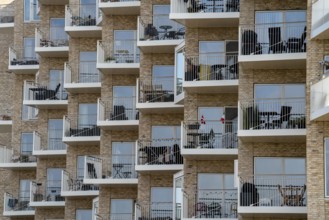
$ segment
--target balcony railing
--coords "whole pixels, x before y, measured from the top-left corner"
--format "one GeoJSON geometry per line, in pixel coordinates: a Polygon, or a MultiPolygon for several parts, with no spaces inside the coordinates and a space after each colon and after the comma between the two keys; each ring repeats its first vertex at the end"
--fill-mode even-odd
{"type": "Polygon", "coordinates": [[[9,50],[9,61],[10,65],[14,66],[15,65],[39,65],[39,57],[35,52],[35,47],[33,46],[28,46],[24,48],[14,48],[10,47],[9,50]]]}
{"type": "Polygon", "coordinates": [[[307,203],[306,198],[306,175],[266,175],[262,176],[255,176],[244,178],[240,178],[240,206],[269,206],[271,207],[275,206],[279,207],[286,206],[306,206],[307,203]]]}
{"type": "Polygon", "coordinates": [[[158,203],[144,204],[137,204],[136,207],[136,219],[153,219],[157,220],[164,219],[173,219],[173,204],[169,202],[156,202],[158,203]]]}
{"type": "Polygon", "coordinates": [[[115,121],[128,120],[138,120],[139,118],[139,112],[137,108],[136,110],[136,97],[113,97],[113,100],[109,101],[107,101],[99,100],[98,120],[103,121],[111,120],[115,121]]]}
{"type": "Polygon", "coordinates": [[[99,0],[100,3],[109,2],[126,2],[137,1],[141,1],[139,0],[99,0]]]}
{"type": "Polygon", "coordinates": [[[61,129],[54,129],[48,131],[48,144],[44,145],[41,144],[41,136],[39,133],[35,132],[33,134],[33,149],[34,151],[55,150],[66,150],[67,146],[66,144],[62,142],[62,138],[63,130],[61,129]]]}
{"type": "Polygon", "coordinates": [[[75,5],[66,5],[65,16],[65,26],[95,26],[96,24],[96,11],[97,9],[96,4],[77,4],[75,5]]]}
{"type": "Polygon", "coordinates": [[[50,30],[48,35],[46,34],[38,28],[36,28],[35,39],[35,46],[38,47],[61,47],[68,46],[69,43],[68,36],[65,31],[64,28],[65,27],[50,27],[50,30]]]}
{"type": "Polygon", "coordinates": [[[109,162],[109,158],[98,156],[87,156],[85,160],[86,165],[85,166],[84,175],[85,179],[126,179],[137,178],[137,173],[135,170],[135,155],[124,155],[112,154],[111,162],[109,162]]]}
{"type": "Polygon", "coordinates": [[[223,0],[215,1],[217,0],[209,1],[204,1],[204,2],[192,0],[193,1],[186,1],[172,0],[171,3],[171,13],[218,13],[235,12],[239,12],[240,8],[240,5],[239,0],[226,0],[228,1],[223,0]]]}
{"type": "Polygon", "coordinates": [[[244,25],[240,27],[241,34],[240,47],[240,55],[250,55],[273,54],[300,53],[306,52],[306,22],[298,22],[294,23],[282,23],[264,24],[248,25],[244,25]]]}
{"type": "Polygon", "coordinates": [[[100,136],[100,128],[97,127],[97,115],[81,114],[82,115],[74,116],[65,116],[64,119],[64,137],[72,137],[91,136],[100,136]]]}
{"type": "Polygon", "coordinates": [[[13,4],[9,4],[7,5],[0,5],[0,24],[10,23],[14,23],[14,19],[15,11],[14,6],[13,4]]]}
{"type": "Polygon", "coordinates": [[[292,98],[288,99],[263,99],[255,100],[248,102],[240,102],[240,108],[242,115],[240,129],[245,130],[255,130],[259,129],[263,130],[278,129],[305,129],[306,123],[306,119],[305,108],[306,102],[305,98],[292,98]]]}
{"type": "Polygon", "coordinates": [[[238,63],[238,55],[223,55],[203,54],[205,55],[193,56],[186,58],[185,63],[185,76],[184,81],[206,80],[231,80],[238,79],[239,66],[238,63]]]}
{"type": "Polygon", "coordinates": [[[179,144],[180,146],[180,139],[173,138],[169,139],[161,139],[143,140],[139,140],[137,146],[137,157],[138,155],[137,161],[138,165],[158,165],[179,164],[183,164],[183,157],[181,156],[180,149],[179,144]]]}
{"type": "Polygon", "coordinates": [[[98,42],[97,53],[98,51],[98,63],[139,63],[140,61],[140,52],[138,47],[137,46],[137,41],[135,40],[115,40],[112,44],[101,41],[98,42]]]}
{"type": "Polygon", "coordinates": [[[139,39],[140,41],[147,40],[173,40],[184,39],[185,35],[185,27],[178,23],[169,19],[169,14],[164,14],[166,15],[154,15],[151,19],[153,20],[148,22],[144,21],[140,16],[139,19],[139,39]]]}
{"type": "Polygon", "coordinates": [[[75,178],[70,175],[71,174],[64,170],[63,169],[62,176],[62,181],[61,190],[64,191],[98,191],[99,189],[98,185],[83,184],[83,179],[81,178],[75,178]]]}
{"type": "Polygon", "coordinates": [[[62,83],[58,83],[56,87],[50,89],[48,85],[44,85],[30,81],[25,81],[24,84],[24,100],[39,100],[37,101],[44,100],[67,100],[68,96],[67,92],[63,89],[63,85],[60,84],[62,83]]]}
{"type": "Polygon", "coordinates": [[[18,212],[23,211],[30,211],[35,210],[31,207],[30,206],[30,197],[29,199],[30,192],[28,191],[21,191],[18,195],[6,192],[5,194],[4,201],[4,210],[5,212],[12,211],[18,212]]]}
{"type": "Polygon", "coordinates": [[[329,20],[329,2],[325,0],[315,0],[317,1],[312,1],[312,30],[313,30],[328,22],[329,20]]]}
{"type": "Polygon", "coordinates": [[[231,121],[225,120],[225,123],[218,120],[212,121],[207,120],[205,124],[202,124],[198,121],[190,121],[184,122],[183,129],[183,147],[187,149],[205,148],[214,149],[232,149],[237,148],[238,144],[237,131],[237,121],[231,121]]]}
{"type": "Polygon", "coordinates": [[[198,190],[194,195],[189,195],[184,191],[183,197],[184,205],[183,216],[189,218],[237,218],[238,194],[237,189],[233,189],[213,190],[198,190]]]}
{"type": "Polygon", "coordinates": [[[70,63],[65,63],[64,68],[64,82],[67,83],[97,83],[101,82],[101,75],[99,71],[97,70],[96,66],[96,62],[82,62],[79,64],[74,65],[73,63],[69,64],[70,63]]]}
{"type": "Polygon", "coordinates": [[[134,213],[112,213],[114,214],[110,214],[109,220],[132,220],[136,219],[134,217],[134,213]]]}
{"type": "Polygon", "coordinates": [[[32,152],[26,152],[19,154],[14,154],[14,150],[6,147],[0,147],[0,164],[7,163],[32,163],[37,161],[35,156],[32,156],[32,152]]]}
{"type": "Polygon", "coordinates": [[[167,78],[152,79],[144,78],[140,78],[139,81],[139,103],[160,102],[173,102],[174,100],[174,77],[165,77],[167,78]]]}
{"type": "Polygon", "coordinates": [[[310,102],[311,100],[311,113],[313,113],[328,106],[329,106],[329,98],[328,100],[329,94],[329,77],[326,77],[311,86],[311,97],[310,102]]]}
{"type": "Polygon", "coordinates": [[[31,192],[30,199],[31,197],[31,202],[56,202],[65,201],[65,199],[60,195],[61,193],[61,181],[60,180],[56,181],[47,181],[44,186],[42,183],[31,182],[31,192]]]}

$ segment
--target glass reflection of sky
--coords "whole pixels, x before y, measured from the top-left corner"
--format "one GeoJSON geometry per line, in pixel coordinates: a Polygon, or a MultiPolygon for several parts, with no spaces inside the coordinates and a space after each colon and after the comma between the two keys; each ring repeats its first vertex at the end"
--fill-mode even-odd
{"type": "Polygon", "coordinates": [[[182,83],[185,70],[184,71],[185,59],[184,53],[181,49],[176,55],[176,92],[177,90],[176,95],[177,95],[181,94],[183,90],[182,87],[182,83]]]}

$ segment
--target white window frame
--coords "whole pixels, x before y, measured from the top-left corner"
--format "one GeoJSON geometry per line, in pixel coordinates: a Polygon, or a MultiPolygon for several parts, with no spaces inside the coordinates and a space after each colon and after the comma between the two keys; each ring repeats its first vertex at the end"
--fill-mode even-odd
{"type": "MultiPolygon", "coordinates": [[[[327,163],[327,160],[326,155],[328,148],[327,150],[327,144],[326,144],[328,141],[328,147],[329,149],[329,137],[325,138],[324,139],[324,172],[325,178],[324,185],[325,183],[324,187],[325,191],[325,196],[323,197],[328,198],[329,198],[329,189],[327,189],[327,178],[329,178],[329,176],[327,174],[327,169],[326,169],[328,161],[327,163]]],[[[329,157],[328,158],[329,160],[329,157]]]]}
{"type": "Polygon", "coordinates": [[[30,0],[30,10],[29,19],[27,20],[25,20],[25,1],[27,0],[24,0],[24,4],[23,2],[24,7],[23,16],[24,22],[38,22],[40,21],[40,17],[36,14],[38,14],[38,8],[40,7],[39,5],[39,1],[37,0],[30,0]],[[35,13],[39,19],[34,19],[34,11],[35,13]],[[35,7],[32,7],[32,4],[36,4],[35,7]],[[33,10],[35,9],[36,11],[33,10]]]}

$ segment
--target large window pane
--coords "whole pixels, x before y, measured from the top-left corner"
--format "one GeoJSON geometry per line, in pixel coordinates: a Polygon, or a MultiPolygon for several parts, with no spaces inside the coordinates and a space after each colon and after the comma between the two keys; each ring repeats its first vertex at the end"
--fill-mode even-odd
{"type": "Polygon", "coordinates": [[[326,186],[325,185],[326,189],[325,191],[326,193],[327,198],[329,195],[329,138],[326,138],[325,141],[325,178],[326,178],[325,182],[326,186]]]}
{"type": "Polygon", "coordinates": [[[61,191],[61,182],[62,170],[64,169],[56,168],[48,168],[47,171],[47,196],[51,201],[55,201],[56,200],[56,196],[60,195],[61,191]]]}
{"type": "Polygon", "coordinates": [[[83,179],[84,177],[84,170],[85,156],[77,156],[77,179],[83,179]]]}
{"type": "Polygon", "coordinates": [[[176,53],[176,66],[175,64],[176,70],[176,95],[178,95],[182,93],[183,91],[182,82],[183,84],[183,78],[185,71],[185,55],[184,48],[176,53]]]}
{"type": "Polygon", "coordinates": [[[271,157],[257,157],[254,162],[255,170],[255,175],[304,175],[306,174],[305,165],[306,167],[305,158],[299,158],[271,157]]]}
{"type": "Polygon", "coordinates": [[[40,20],[39,16],[37,14],[38,4],[38,0],[24,0],[24,21],[26,22],[31,21],[35,21],[40,20]]]}
{"type": "Polygon", "coordinates": [[[80,52],[80,57],[79,76],[79,82],[84,83],[100,82],[99,81],[99,73],[96,67],[97,57],[97,52],[91,51],[93,52],[80,52]]]}
{"type": "Polygon", "coordinates": [[[86,103],[82,104],[79,104],[79,128],[90,128],[96,125],[97,119],[97,104],[91,103],[86,103]]]}
{"type": "Polygon", "coordinates": [[[76,212],[76,220],[88,220],[92,219],[92,210],[86,209],[77,209],[76,212]]]}
{"type": "Polygon", "coordinates": [[[64,71],[62,70],[50,70],[49,75],[49,89],[54,90],[56,90],[57,86],[60,84],[59,90],[58,91],[56,95],[57,98],[61,100],[63,99],[67,99],[67,93],[65,89],[64,88],[64,71]]]}
{"type": "Polygon", "coordinates": [[[24,38],[24,58],[29,59],[34,59],[36,58],[35,47],[35,38],[24,38]]]}
{"type": "Polygon", "coordinates": [[[33,144],[33,133],[22,133],[21,136],[21,154],[24,155],[30,155],[32,154],[33,144]]]}
{"type": "Polygon", "coordinates": [[[153,65],[152,78],[152,82],[154,86],[154,88],[161,87],[161,90],[170,92],[171,94],[174,90],[174,68],[176,68],[172,65],[155,65],[154,67],[153,65]]]}
{"type": "Polygon", "coordinates": [[[113,89],[113,108],[114,112],[113,112],[115,116],[120,116],[117,118],[123,118],[128,117],[129,120],[133,120],[136,119],[136,107],[135,101],[136,103],[135,97],[135,93],[136,89],[135,86],[114,86],[113,89]],[[120,109],[123,109],[122,106],[124,107],[124,112],[120,112],[120,109]]]}
{"type": "Polygon", "coordinates": [[[63,18],[51,18],[50,21],[50,40],[54,42],[56,44],[60,43],[65,44],[65,41],[68,39],[68,35],[66,33],[64,29],[65,25],[65,19],[63,18]],[[60,42],[60,41],[64,41],[64,42],[60,42]]]}
{"type": "Polygon", "coordinates": [[[29,201],[30,199],[30,188],[31,180],[20,180],[20,186],[19,197],[20,201],[29,201]]]}
{"type": "Polygon", "coordinates": [[[63,128],[63,120],[61,119],[49,119],[48,124],[48,149],[51,150],[58,150],[65,149],[66,147],[66,145],[62,142],[63,128]]]}
{"type": "MultiPolygon", "coordinates": [[[[133,200],[129,199],[111,199],[111,215],[116,215],[119,217],[120,214],[122,214],[120,219],[127,219],[131,219],[133,212],[133,200]]],[[[119,218],[113,218],[115,219],[119,219],[119,218]]]]}

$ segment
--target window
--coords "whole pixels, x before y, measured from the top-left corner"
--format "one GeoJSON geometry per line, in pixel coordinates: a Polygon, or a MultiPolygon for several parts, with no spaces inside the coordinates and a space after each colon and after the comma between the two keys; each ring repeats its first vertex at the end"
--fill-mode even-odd
{"type": "Polygon", "coordinates": [[[180,126],[152,126],[152,139],[180,139],[181,134],[181,130],[180,126]]]}
{"type": "Polygon", "coordinates": [[[86,103],[82,104],[79,104],[79,128],[89,128],[94,127],[97,123],[97,104],[95,103],[86,103]]]}
{"type": "Polygon", "coordinates": [[[21,155],[32,155],[33,145],[33,133],[22,133],[21,136],[21,155]]]}
{"type": "Polygon", "coordinates": [[[324,73],[327,78],[329,75],[329,55],[325,55],[327,56],[324,56],[324,66],[323,64],[324,68],[324,73]]]}
{"type": "Polygon", "coordinates": [[[80,17],[83,18],[90,18],[95,19],[96,17],[96,1],[94,0],[80,0],[80,17]]]}
{"type": "Polygon", "coordinates": [[[48,150],[61,150],[66,149],[66,145],[62,142],[63,130],[63,120],[61,119],[49,119],[48,122],[48,150]]]}
{"type": "Polygon", "coordinates": [[[274,157],[256,157],[254,161],[254,171],[255,175],[259,176],[278,175],[298,175],[302,176],[306,174],[306,163],[305,158],[294,158],[274,157]]]}
{"type": "Polygon", "coordinates": [[[183,81],[183,77],[185,73],[185,48],[181,49],[176,52],[176,61],[175,59],[176,65],[175,64],[176,70],[176,95],[180,95],[183,91],[183,86],[182,88],[183,81]]]}
{"type": "Polygon", "coordinates": [[[36,59],[37,55],[36,57],[35,48],[35,38],[24,38],[24,58],[29,59],[36,59]]]}
{"type": "Polygon", "coordinates": [[[62,44],[66,45],[66,41],[68,40],[68,36],[65,31],[64,29],[65,27],[65,19],[63,18],[51,18],[50,21],[50,40],[54,42],[56,46],[57,45],[59,44],[64,45],[62,44]]]}
{"type": "Polygon", "coordinates": [[[136,90],[136,86],[114,86],[113,89],[113,107],[114,111],[115,111],[120,108],[116,106],[124,106],[124,115],[121,114],[123,113],[118,112],[113,112],[116,117],[115,118],[126,120],[126,116],[128,120],[136,120],[138,116],[136,110],[135,104],[136,100],[136,96],[135,94],[136,90]]]}
{"type": "Polygon", "coordinates": [[[328,182],[329,174],[329,138],[325,138],[325,196],[328,197],[329,197],[329,180],[328,182]]]}
{"type": "Polygon", "coordinates": [[[154,67],[153,65],[152,78],[152,82],[154,86],[161,86],[161,90],[169,91],[173,92],[174,90],[174,73],[175,69],[174,65],[155,65],[154,67]]]}
{"type": "Polygon", "coordinates": [[[61,182],[62,170],[64,169],[58,168],[48,168],[47,171],[47,198],[49,198],[51,202],[52,201],[58,201],[58,196],[60,195],[61,191],[61,182]]]}
{"type": "Polygon", "coordinates": [[[37,14],[38,4],[38,0],[24,0],[24,22],[35,21],[39,21],[40,19],[38,15],[37,14]]]}
{"type": "Polygon", "coordinates": [[[112,177],[115,178],[129,178],[136,177],[136,174],[134,168],[134,164],[135,146],[134,142],[112,142],[112,177]]]}
{"type": "Polygon", "coordinates": [[[84,170],[85,156],[77,156],[77,179],[83,179],[84,177],[84,170]]]}
{"type": "Polygon", "coordinates": [[[38,109],[36,108],[31,107],[26,105],[22,105],[22,120],[24,121],[26,120],[30,120],[37,119],[38,115],[38,109]]]}
{"type": "Polygon", "coordinates": [[[111,218],[109,219],[115,220],[119,220],[123,219],[128,220],[132,220],[133,218],[133,200],[131,199],[111,199],[111,218]]]}
{"type": "Polygon", "coordinates": [[[82,83],[87,83],[100,82],[99,73],[96,67],[97,57],[97,53],[93,51],[91,52],[80,52],[80,58],[79,77],[79,82],[82,83]]]}
{"type": "Polygon", "coordinates": [[[155,217],[172,216],[173,202],[173,188],[171,187],[151,187],[151,217],[155,217]]]}
{"type": "Polygon", "coordinates": [[[290,11],[256,11],[255,16],[256,16],[255,20],[255,24],[261,24],[290,23],[306,22],[306,11],[304,10],[292,10],[290,11]]]}
{"type": "Polygon", "coordinates": [[[77,209],[76,212],[76,220],[88,220],[92,219],[92,210],[90,209],[91,210],[87,209],[77,209]]]}
{"type": "MultiPolygon", "coordinates": [[[[20,184],[19,199],[21,201],[30,201],[30,188],[31,180],[20,180],[20,184]]],[[[26,208],[28,208],[27,206],[26,208]]]]}
{"type": "Polygon", "coordinates": [[[127,63],[131,62],[138,63],[139,61],[139,56],[140,52],[138,47],[136,45],[136,31],[134,30],[115,30],[114,33],[114,55],[116,59],[116,61],[120,63],[127,62],[127,63]]]}
{"type": "Polygon", "coordinates": [[[60,84],[59,90],[56,95],[57,98],[61,100],[63,100],[67,99],[68,94],[64,88],[64,71],[62,70],[50,70],[49,75],[49,89],[55,90],[58,85],[60,84]]]}
{"type": "Polygon", "coordinates": [[[210,173],[199,173],[198,176],[198,182],[199,198],[200,196],[200,191],[201,193],[206,195],[206,194],[212,191],[227,189],[234,189],[234,174],[228,174],[210,173]]]}

